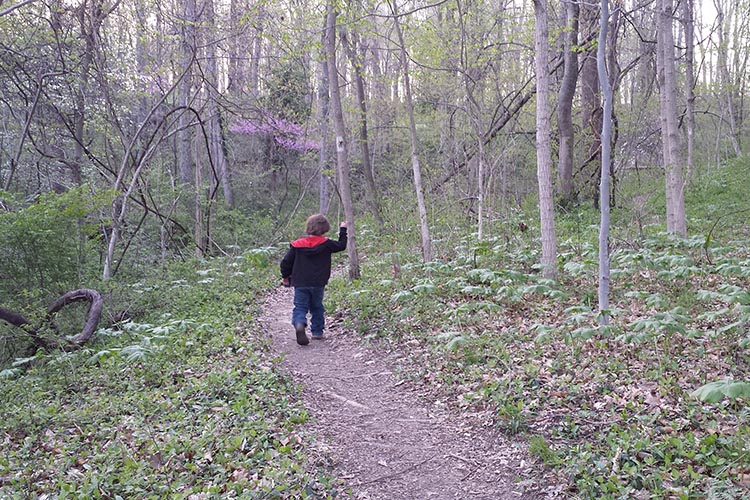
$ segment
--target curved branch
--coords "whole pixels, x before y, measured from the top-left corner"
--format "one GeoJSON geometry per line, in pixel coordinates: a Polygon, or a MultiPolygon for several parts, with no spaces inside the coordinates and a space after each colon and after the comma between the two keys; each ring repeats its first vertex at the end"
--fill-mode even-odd
{"type": "Polygon", "coordinates": [[[68,340],[77,347],[81,346],[91,338],[96,330],[101,317],[103,306],[103,298],[96,290],[90,289],[78,289],[66,293],[60,297],[49,307],[46,319],[50,323],[52,323],[52,316],[67,305],[75,302],[86,301],[90,302],[86,323],[80,333],[68,340]]]}

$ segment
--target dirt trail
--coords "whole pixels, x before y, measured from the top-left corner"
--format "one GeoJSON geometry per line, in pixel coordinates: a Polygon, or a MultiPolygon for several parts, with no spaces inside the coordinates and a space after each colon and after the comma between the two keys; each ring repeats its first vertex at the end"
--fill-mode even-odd
{"type": "Polygon", "coordinates": [[[355,335],[329,320],[325,340],[315,340],[305,347],[297,345],[289,319],[293,291],[283,288],[267,298],[260,320],[271,337],[274,350],[283,356],[285,368],[303,388],[304,402],[312,417],[305,425],[306,440],[314,443],[321,455],[333,458],[333,474],[344,483],[342,498],[361,500],[437,500],[457,499],[486,500],[559,498],[555,488],[545,488],[527,465],[528,459],[520,446],[509,441],[501,434],[466,415],[453,413],[444,407],[421,400],[410,383],[398,380],[389,367],[387,356],[366,345],[355,335]]]}

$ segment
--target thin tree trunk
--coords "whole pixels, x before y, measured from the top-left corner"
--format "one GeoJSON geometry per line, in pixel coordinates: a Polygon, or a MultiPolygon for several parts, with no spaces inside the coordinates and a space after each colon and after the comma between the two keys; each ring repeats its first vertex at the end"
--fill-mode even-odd
{"type": "Polygon", "coordinates": [[[338,81],[338,70],[336,61],[335,36],[337,14],[334,7],[333,0],[328,0],[327,7],[326,49],[329,78],[330,102],[332,107],[333,117],[336,133],[336,143],[339,189],[341,200],[349,227],[349,236],[347,250],[350,262],[349,276],[352,280],[360,278],[360,268],[355,239],[355,217],[350,186],[350,170],[345,132],[345,127],[338,81]]]}
{"type": "Polygon", "coordinates": [[[551,135],[549,97],[549,50],[547,4],[547,0],[534,0],[534,6],[536,22],[535,43],[535,57],[537,95],[536,118],[537,162],[537,172],[539,195],[539,204],[541,228],[542,254],[541,264],[543,277],[554,278],[556,274],[556,242],[554,220],[554,206],[551,169],[551,135]]]}
{"type": "MultiPolygon", "coordinates": [[[[225,206],[231,210],[235,205],[231,173],[225,154],[221,112],[219,104],[220,95],[218,87],[219,77],[216,52],[216,43],[210,40],[206,48],[207,52],[206,71],[207,102],[210,156],[219,178],[224,196],[225,206]]],[[[216,32],[214,0],[206,0],[206,18],[209,35],[216,32]]]]}
{"type": "Polygon", "coordinates": [[[361,155],[362,166],[365,176],[367,187],[365,199],[368,206],[372,214],[376,219],[378,227],[383,227],[383,221],[380,211],[379,205],[377,201],[378,197],[377,187],[375,183],[372,165],[370,159],[370,152],[368,135],[367,104],[364,79],[363,75],[364,57],[357,54],[356,49],[350,42],[346,34],[342,33],[341,38],[348,55],[350,61],[354,69],[354,76],[359,112],[359,143],[361,155]]]}
{"type": "Polygon", "coordinates": [[[661,40],[661,47],[657,49],[661,56],[661,65],[662,69],[660,83],[662,125],[662,134],[667,200],[667,231],[686,238],[686,219],[684,201],[684,185],[682,167],[681,150],[677,109],[677,85],[674,54],[674,41],[672,29],[672,0],[658,0],[660,27],[657,42],[661,40]]]}
{"type": "MultiPolygon", "coordinates": [[[[600,85],[598,78],[596,55],[593,49],[590,48],[582,52],[580,83],[581,99],[581,129],[585,137],[584,151],[585,157],[591,159],[582,165],[583,175],[578,190],[582,198],[593,201],[596,207],[599,201],[598,188],[598,183],[589,184],[589,179],[598,179],[600,175],[598,171],[584,168],[588,165],[596,169],[600,167],[601,141],[600,135],[601,127],[601,108],[600,85]]],[[[588,2],[580,2],[580,23],[579,27],[582,32],[582,38],[589,39],[598,33],[599,18],[596,14],[596,4],[588,2]]]]}
{"type": "Polygon", "coordinates": [[[474,130],[474,135],[476,139],[477,162],[476,177],[477,225],[477,241],[483,241],[484,232],[485,192],[485,157],[484,144],[486,140],[482,120],[484,113],[481,99],[482,89],[479,88],[477,74],[469,61],[473,59],[473,55],[469,53],[466,42],[469,37],[464,21],[466,14],[462,9],[462,3],[457,1],[458,19],[460,27],[460,56],[462,69],[461,73],[468,103],[467,113],[474,130]]]}
{"type": "Polygon", "coordinates": [[[578,24],[579,6],[577,0],[565,1],[565,24],[563,66],[564,72],[558,96],[558,125],[560,137],[558,167],[559,193],[563,203],[570,203],[574,196],[572,179],[574,160],[574,131],[572,117],[572,106],[578,78],[578,54],[577,50],[578,38],[578,24]]]}
{"type": "Polygon", "coordinates": [[[10,159],[9,172],[4,184],[0,184],[5,191],[9,191],[11,184],[24,149],[24,145],[27,137],[28,137],[31,124],[36,112],[44,86],[44,80],[51,76],[56,76],[63,73],[45,73],[38,78],[36,87],[36,91],[30,108],[26,113],[26,119],[14,154],[10,159]]]}
{"type": "Polygon", "coordinates": [[[480,133],[478,136],[478,148],[477,183],[477,214],[478,218],[477,231],[477,237],[479,242],[483,241],[484,231],[484,226],[483,222],[485,217],[485,195],[485,185],[484,181],[485,173],[485,155],[482,137],[480,133]]]}
{"type": "Polygon", "coordinates": [[[262,4],[257,8],[259,9],[256,22],[258,27],[254,35],[252,43],[252,57],[250,62],[249,81],[250,91],[253,96],[257,97],[259,92],[260,72],[260,64],[262,51],[263,31],[263,26],[265,22],[265,8],[262,4]]]}
{"type": "MultiPolygon", "coordinates": [[[[191,147],[191,131],[189,125],[192,118],[186,108],[190,105],[192,88],[192,69],[183,79],[179,89],[178,101],[182,111],[178,119],[177,146],[177,161],[178,177],[181,183],[188,185],[193,183],[193,169],[191,147]]],[[[185,0],[183,12],[184,16],[180,49],[181,70],[184,71],[192,65],[196,48],[195,28],[196,14],[196,0],[185,0]]]]}
{"type": "Polygon", "coordinates": [[[246,71],[241,54],[245,53],[245,45],[247,41],[246,28],[247,23],[242,19],[247,10],[246,0],[230,0],[230,8],[229,19],[231,35],[229,39],[228,70],[228,90],[240,93],[245,86],[245,75],[246,71]]]}
{"type": "Polygon", "coordinates": [[[72,162],[68,164],[71,170],[72,181],[77,187],[83,183],[83,154],[86,141],[84,136],[87,110],[88,89],[90,80],[90,71],[95,53],[98,49],[99,43],[99,31],[105,15],[105,10],[100,0],[89,2],[85,2],[78,7],[78,15],[80,28],[85,44],[81,56],[81,61],[79,71],[78,86],[75,91],[75,100],[73,130],[75,139],[72,162]]]}
{"type": "Polygon", "coordinates": [[[403,34],[400,23],[396,0],[390,1],[395,27],[400,45],[400,52],[403,77],[403,84],[405,95],[405,105],[409,120],[409,126],[411,141],[411,155],[414,185],[417,199],[420,224],[420,231],[422,242],[423,259],[425,263],[432,261],[432,247],[423,187],[421,167],[418,150],[419,150],[410,81],[407,54],[403,34]]]}
{"type": "Polygon", "coordinates": [[[203,220],[202,193],[203,188],[202,183],[202,176],[201,163],[199,159],[199,142],[196,137],[193,144],[194,164],[195,170],[194,177],[195,181],[194,190],[194,218],[195,222],[194,229],[195,256],[201,258],[205,256],[206,248],[204,244],[205,236],[203,220]]]}
{"type": "MultiPolygon", "coordinates": [[[[319,212],[322,214],[327,214],[329,201],[329,185],[330,179],[326,172],[329,170],[328,148],[329,142],[328,138],[329,116],[329,87],[328,62],[324,56],[320,62],[320,84],[318,90],[318,100],[317,119],[320,139],[318,164],[319,174],[319,212]]],[[[327,21],[327,17],[324,21],[324,28],[321,34],[322,40],[322,45],[326,47],[327,21]]]]}
{"type": "Polygon", "coordinates": [[[695,120],[695,106],[694,83],[695,79],[694,68],[694,0],[682,0],[685,32],[686,52],[685,51],[686,95],[686,120],[687,150],[687,162],[686,164],[688,177],[693,170],[694,164],[694,142],[695,120]]]}
{"type": "Polygon", "coordinates": [[[609,295],[610,273],[609,238],[610,216],[610,202],[609,198],[610,186],[610,176],[613,92],[607,72],[605,53],[606,51],[609,10],[609,0],[601,0],[600,29],[597,52],[597,63],[599,80],[604,100],[601,132],[602,158],[600,185],[600,221],[599,244],[599,283],[598,294],[600,321],[601,326],[609,324],[609,295]]]}

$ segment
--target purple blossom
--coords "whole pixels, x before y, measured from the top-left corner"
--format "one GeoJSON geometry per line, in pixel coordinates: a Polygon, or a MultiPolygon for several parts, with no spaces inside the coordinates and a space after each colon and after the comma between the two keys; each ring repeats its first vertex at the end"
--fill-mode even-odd
{"type": "Polygon", "coordinates": [[[281,118],[270,116],[264,116],[260,121],[250,120],[242,120],[238,122],[231,127],[231,131],[239,134],[254,135],[272,137],[274,141],[284,148],[295,151],[319,150],[320,146],[318,142],[312,140],[307,137],[305,129],[300,125],[281,118]]]}

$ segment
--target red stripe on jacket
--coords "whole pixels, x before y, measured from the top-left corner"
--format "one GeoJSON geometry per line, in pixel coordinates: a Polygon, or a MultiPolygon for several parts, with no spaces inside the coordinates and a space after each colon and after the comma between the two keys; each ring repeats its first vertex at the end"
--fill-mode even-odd
{"type": "Polygon", "coordinates": [[[295,248],[311,248],[319,245],[327,241],[329,239],[323,236],[311,235],[306,237],[295,240],[290,244],[295,248]]]}

